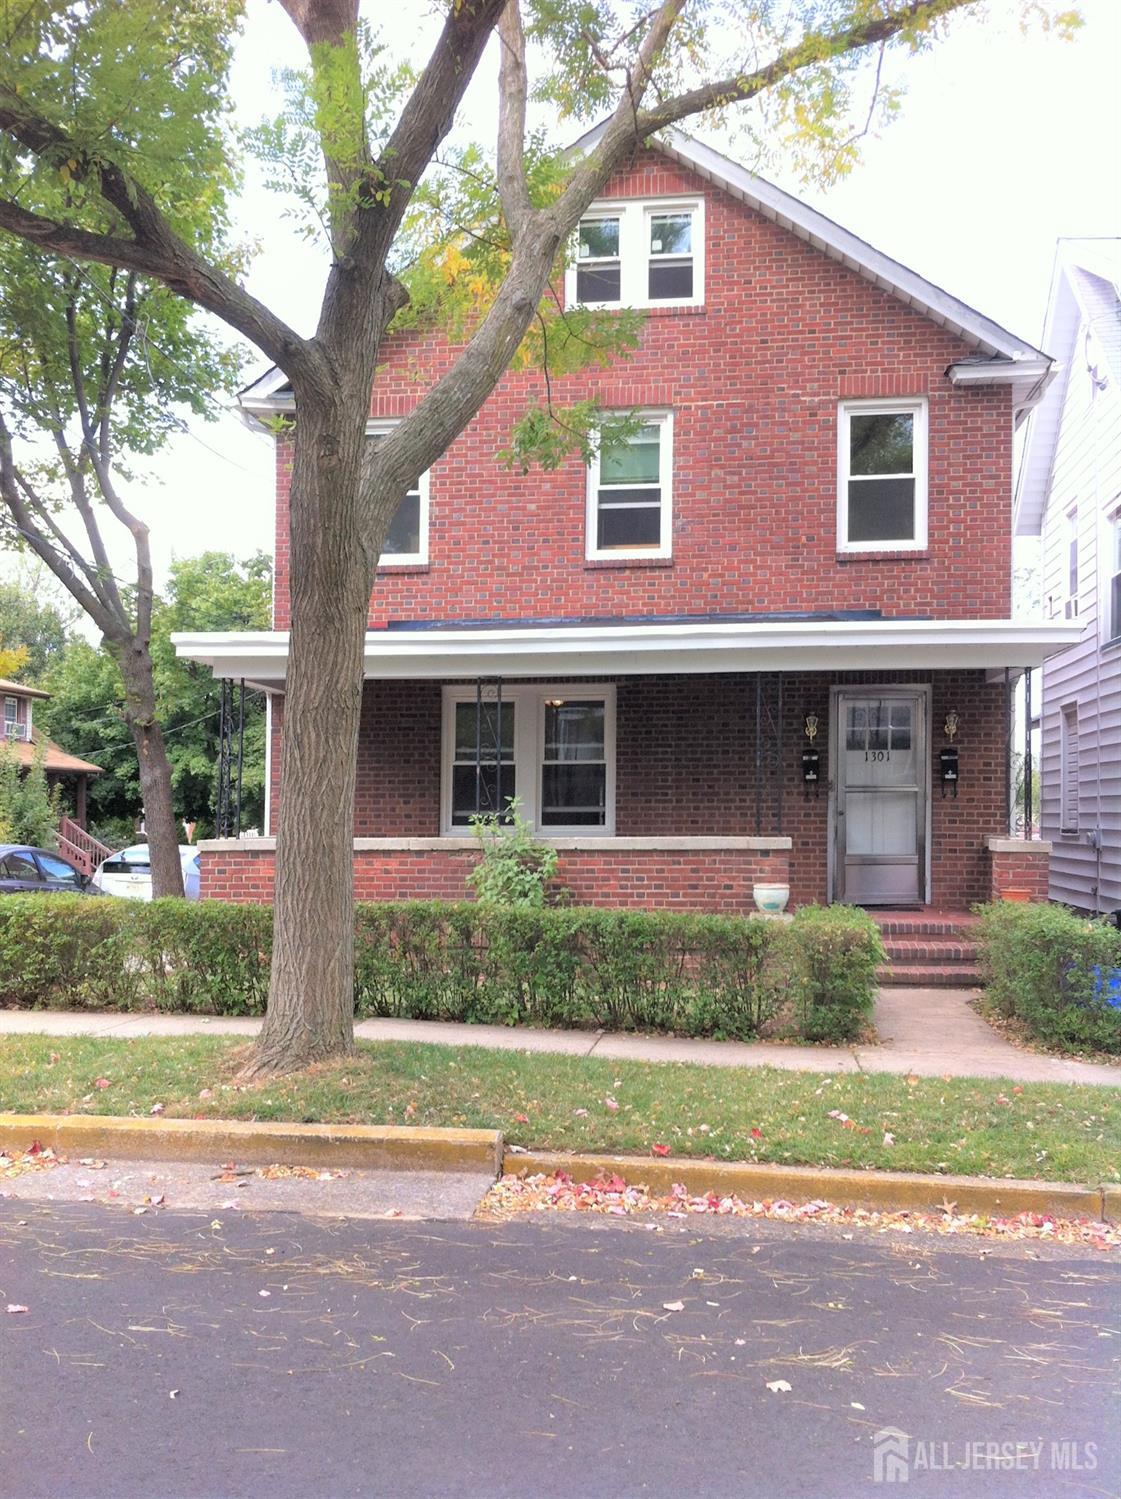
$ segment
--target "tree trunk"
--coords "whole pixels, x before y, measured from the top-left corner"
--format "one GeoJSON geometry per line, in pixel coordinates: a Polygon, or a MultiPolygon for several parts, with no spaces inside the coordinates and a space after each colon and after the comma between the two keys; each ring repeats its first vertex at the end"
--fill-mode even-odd
{"type": "Polygon", "coordinates": [[[121,668],[126,696],[124,713],[136,750],[154,897],[182,896],[184,892],[182,870],[179,852],[179,832],[173,806],[170,765],[161,728],[157,720],[150,654],[133,642],[129,648],[113,647],[121,668]]]}
{"type": "Polygon", "coordinates": [[[292,625],[285,696],[270,991],[264,1028],[246,1070],[250,1075],[297,1068],[353,1048],[354,973],[353,950],[353,816],[365,635],[373,573],[369,550],[369,523],[362,520],[359,481],[368,392],[365,367],[356,382],[362,402],[338,389],[329,407],[311,397],[299,397],[290,503],[292,625]]]}

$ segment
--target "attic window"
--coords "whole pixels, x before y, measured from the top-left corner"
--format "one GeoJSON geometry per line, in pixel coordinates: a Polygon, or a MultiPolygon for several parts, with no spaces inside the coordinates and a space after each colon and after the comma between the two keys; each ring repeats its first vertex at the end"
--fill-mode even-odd
{"type": "Polygon", "coordinates": [[[593,205],[580,222],[575,241],[574,258],[566,277],[566,299],[569,306],[580,305],[593,308],[678,306],[704,303],[704,204],[702,199],[632,200],[593,205]]]}

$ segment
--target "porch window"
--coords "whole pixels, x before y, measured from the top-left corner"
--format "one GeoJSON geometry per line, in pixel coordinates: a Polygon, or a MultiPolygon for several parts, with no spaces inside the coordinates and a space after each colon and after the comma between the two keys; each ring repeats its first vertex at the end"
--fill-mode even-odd
{"type": "Polygon", "coordinates": [[[541,827],[571,826],[602,827],[606,820],[606,706],[603,699],[576,699],[552,698],[545,699],[540,820],[541,827]]]}
{"type": "Polygon", "coordinates": [[[509,812],[510,800],[517,799],[519,812],[535,829],[552,834],[613,832],[614,758],[614,688],[547,686],[502,683],[500,728],[497,690],[488,686],[481,707],[473,684],[445,688],[444,733],[445,737],[444,832],[465,830],[476,813],[509,812]]]}
{"type": "MultiPolygon", "coordinates": [[[[429,476],[425,472],[412,484],[400,503],[391,523],[378,566],[422,565],[428,562],[429,504],[429,476]]],[[[367,436],[371,442],[378,442],[390,431],[395,423],[368,423],[367,436]]]]}
{"type": "Polygon", "coordinates": [[[514,751],[516,706],[515,702],[473,699],[454,703],[453,754],[451,777],[451,824],[457,827],[466,827],[475,815],[500,814],[508,819],[510,802],[518,796],[517,775],[514,751]]]}
{"type": "Polygon", "coordinates": [[[1064,834],[1076,835],[1079,830],[1079,792],[1080,788],[1078,722],[1078,704],[1072,703],[1064,706],[1061,711],[1060,744],[1060,831],[1064,834]]]}
{"type": "Polygon", "coordinates": [[[6,740],[12,740],[20,737],[20,729],[18,707],[18,699],[7,695],[4,699],[4,736],[6,740]]]}
{"type": "Polygon", "coordinates": [[[839,510],[838,543],[841,551],[924,549],[927,539],[927,418],[925,401],[918,401],[894,403],[860,401],[841,403],[839,430],[839,510]]]}
{"type": "Polygon", "coordinates": [[[671,513],[672,423],[671,413],[648,413],[646,422],[625,442],[597,453],[588,469],[587,555],[588,559],[668,557],[671,551],[670,517],[671,513]]]}

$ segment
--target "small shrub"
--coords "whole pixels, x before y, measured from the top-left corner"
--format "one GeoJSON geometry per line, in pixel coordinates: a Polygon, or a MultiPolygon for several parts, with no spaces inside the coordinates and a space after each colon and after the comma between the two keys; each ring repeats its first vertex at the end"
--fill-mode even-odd
{"type": "Polygon", "coordinates": [[[795,1008],[799,1033],[807,1040],[841,1044],[858,1038],[872,1016],[876,990],[876,969],[885,960],[879,928],[866,912],[847,906],[818,907],[808,906],[798,909],[791,924],[794,952],[795,1008]]]}
{"type": "Polygon", "coordinates": [[[539,908],[545,904],[546,889],[556,872],[558,857],[554,848],[535,839],[531,825],[521,816],[516,799],[510,799],[508,817],[495,814],[471,818],[471,830],[481,846],[481,859],[467,878],[482,905],[539,908]]]}
{"type": "Polygon", "coordinates": [[[1108,1004],[1108,973],[1121,967],[1121,933],[1106,920],[1087,918],[1058,905],[997,902],[980,909],[979,949],[986,986],[986,1001],[998,1014],[1021,1023],[1036,1040],[1062,1050],[1093,1050],[1121,1054],[1121,1009],[1108,1004]]]}

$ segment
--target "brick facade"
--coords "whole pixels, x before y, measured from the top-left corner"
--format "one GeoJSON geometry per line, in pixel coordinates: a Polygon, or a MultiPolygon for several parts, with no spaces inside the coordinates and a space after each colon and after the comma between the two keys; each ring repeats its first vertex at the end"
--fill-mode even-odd
{"type": "MultiPolygon", "coordinates": [[[[476,418],[430,471],[429,563],[380,569],[369,609],[371,631],[399,622],[878,610],[887,618],[1007,619],[1011,608],[1012,409],[1009,387],[951,387],[946,367],[975,353],[971,346],[718,188],[652,151],[644,151],[603,190],[610,199],[705,196],[705,305],[649,310],[638,350],[610,367],[556,380],[557,404],[592,398],[611,408],[658,407],[673,410],[672,557],[585,561],[586,470],[575,458],[551,472],[512,473],[497,459],[519,417],[542,399],[538,374],[510,371],[476,418]],[[839,400],[918,396],[928,399],[928,544],[924,551],[841,555],[837,548],[839,400]]],[[[756,679],[729,675],[616,678],[616,837],[733,838],[764,834],[790,837],[789,876],[794,904],[828,899],[830,686],[930,683],[931,902],[958,909],[988,897],[995,874],[985,839],[1007,832],[1006,689],[977,670],[869,674],[786,673],[784,680],[780,763],[776,763],[777,677],[764,681],[764,730],[756,740],[756,679]],[[961,775],[957,798],[940,796],[936,767],[949,711],[958,714],[961,775]],[[808,713],[819,719],[823,774],[819,795],[805,797],[801,777],[802,726],[808,713]]],[[[360,734],[354,831],[358,839],[436,840],[441,830],[441,683],[384,681],[366,683],[360,734]]],[[[749,908],[753,861],[704,849],[630,859],[608,845],[564,853],[562,875],[581,901],[749,908]]],[[[472,854],[445,841],[426,848],[358,851],[355,870],[359,896],[461,895],[472,854]]],[[[391,340],[377,373],[370,414],[379,420],[401,417],[453,360],[456,351],[431,335],[416,331],[391,340]]],[[[204,856],[203,893],[232,898],[268,898],[272,857],[263,846],[255,853],[204,856]]],[[[290,448],[277,442],[275,626],[288,628],[290,448]]],[[[284,699],[273,702],[270,815],[276,829],[284,699]]]]}
{"type": "MultiPolygon", "coordinates": [[[[558,404],[593,397],[610,407],[669,407],[674,413],[673,557],[655,560],[585,562],[585,469],[575,457],[554,472],[511,473],[497,458],[522,412],[542,399],[539,374],[509,372],[478,416],[431,470],[430,562],[426,566],[381,569],[370,605],[371,629],[389,620],[530,618],[879,608],[886,615],[998,618],[1010,613],[1012,424],[1008,388],[952,388],[944,371],[973,349],[895,298],[698,177],[647,151],[603,192],[611,199],[688,193],[706,196],[705,306],[649,310],[639,349],[612,367],[563,378],[553,388],[558,404]],[[837,555],[837,402],[843,398],[920,395],[929,397],[929,546],[924,553],[837,555]]],[[[431,336],[412,334],[391,340],[379,368],[370,411],[377,418],[400,417],[449,364],[455,353],[431,336]]],[[[290,454],[282,441],[277,449],[276,627],[289,625],[287,510],[290,454]]]]}

